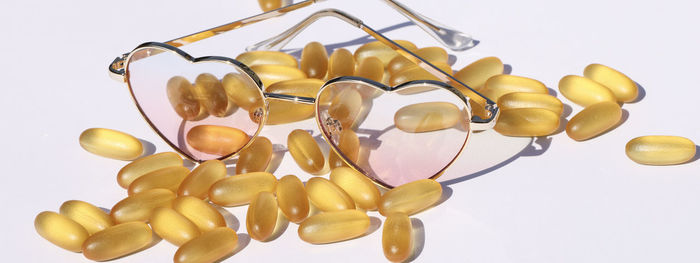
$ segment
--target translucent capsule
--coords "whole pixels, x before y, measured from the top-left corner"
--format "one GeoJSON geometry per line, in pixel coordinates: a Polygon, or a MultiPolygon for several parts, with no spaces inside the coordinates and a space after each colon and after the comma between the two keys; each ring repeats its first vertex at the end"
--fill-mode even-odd
{"type": "Polygon", "coordinates": [[[327,52],[325,48],[321,43],[317,42],[310,42],[303,48],[300,61],[300,67],[303,72],[310,78],[322,79],[326,76],[328,68],[328,56],[327,52]]]}
{"type": "Polygon", "coordinates": [[[332,182],[344,190],[354,201],[358,208],[366,210],[376,210],[381,195],[378,189],[371,180],[370,180],[364,175],[348,167],[340,167],[332,170],[330,174],[330,181],[332,182]]]}
{"type": "Polygon", "coordinates": [[[79,138],[79,142],[82,148],[89,152],[100,156],[120,160],[134,160],[143,154],[143,146],[141,142],[133,136],[119,131],[102,128],[91,128],[82,132],[79,138]]]}
{"type": "Polygon", "coordinates": [[[364,212],[357,210],[344,210],[340,211],[325,212],[314,215],[308,218],[301,223],[298,229],[298,233],[300,238],[305,241],[312,244],[321,244],[337,242],[347,240],[361,236],[365,234],[369,228],[370,224],[370,218],[364,212]]]}
{"type": "Polygon", "coordinates": [[[107,228],[113,225],[114,223],[110,216],[103,210],[87,202],[76,200],[71,200],[63,203],[59,209],[59,213],[73,220],[78,223],[86,229],[89,235],[91,235],[107,228]]]}
{"type": "Polygon", "coordinates": [[[254,140],[247,148],[241,151],[236,166],[236,174],[241,174],[255,172],[261,172],[265,171],[272,157],[272,152],[273,150],[271,141],[267,138],[262,136],[257,136],[254,140]]]}
{"type": "MultiPolygon", "coordinates": [[[[442,48],[438,47],[427,47],[418,49],[415,53],[418,56],[431,63],[436,64],[434,63],[447,64],[448,62],[448,55],[446,51],[442,48]]],[[[391,60],[387,67],[388,72],[393,75],[409,67],[416,65],[417,64],[402,56],[397,56],[391,60]]]]}
{"type": "Polygon", "coordinates": [[[562,78],[559,83],[559,89],[562,95],[571,101],[584,107],[601,102],[608,101],[616,102],[617,99],[611,90],[597,82],[587,78],[573,75],[569,75],[562,78]]]}
{"type": "Polygon", "coordinates": [[[268,87],[274,83],[286,80],[301,79],[307,78],[306,74],[298,68],[280,65],[258,65],[250,67],[256,74],[260,79],[265,87],[268,87]]]}
{"type": "Polygon", "coordinates": [[[174,76],[168,80],[166,87],[168,100],[176,113],[185,120],[192,120],[199,119],[205,112],[199,101],[194,94],[194,89],[191,82],[184,77],[180,76],[174,76]]]}
{"type": "MultiPolygon", "coordinates": [[[[359,138],[353,130],[349,129],[343,129],[340,134],[337,146],[342,154],[351,162],[356,163],[359,157],[360,143],[359,138]]],[[[335,168],[345,166],[345,164],[341,158],[335,152],[331,150],[329,153],[329,164],[331,168],[335,168]]]]}
{"type": "Polygon", "coordinates": [[[328,110],[328,113],[331,117],[340,122],[343,128],[350,128],[354,123],[362,107],[363,98],[357,90],[353,88],[346,88],[341,90],[335,95],[331,101],[331,104],[328,110]]]}
{"type": "Polygon", "coordinates": [[[277,51],[248,51],[250,52],[245,52],[237,56],[236,60],[244,64],[249,67],[260,65],[279,65],[291,67],[298,67],[298,63],[296,58],[289,54],[283,52],[277,51]]]}
{"type": "Polygon", "coordinates": [[[264,241],[268,239],[273,233],[277,223],[278,211],[278,206],[277,201],[273,193],[269,192],[259,192],[252,200],[248,208],[246,216],[246,226],[248,234],[255,240],[264,241]]]}
{"type": "MultiPolygon", "coordinates": [[[[382,61],[383,68],[386,67],[393,58],[400,55],[400,54],[388,46],[378,41],[375,41],[364,44],[357,49],[354,54],[356,61],[362,61],[366,58],[371,57],[375,57],[382,61]]],[[[416,45],[408,41],[404,40],[395,40],[393,41],[402,46],[411,52],[415,52],[417,49],[416,45]]]]}
{"type": "Polygon", "coordinates": [[[393,213],[398,212],[404,213],[410,216],[427,208],[433,205],[441,198],[442,190],[440,183],[430,179],[423,179],[401,185],[386,192],[381,198],[379,202],[379,211],[382,215],[387,216],[393,213]]]}
{"type": "Polygon", "coordinates": [[[346,49],[341,48],[335,50],[331,55],[329,59],[328,66],[328,79],[330,79],[342,76],[353,76],[355,71],[355,61],[354,57],[352,53],[346,49]]]}
{"type": "Polygon", "coordinates": [[[127,189],[132,182],[143,175],[166,167],[177,166],[183,166],[183,161],[179,154],[171,152],[164,152],[153,155],[142,157],[126,165],[118,172],[117,179],[118,184],[123,188],[127,189]]]}
{"type": "Polygon", "coordinates": [[[375,81],[382,82],[384,75],[384,66],[379,58],[373,57],[367,57],[361,60],[355,60],[359,62],[355,75],[356,76],[361,77],[375,81]]]}
{"type": "Polygon", "coordinates": [[[225,164],[219,160],[209,160],[201,164],[191,171],[187,177],[183,180],[178,189],[178,196],[193,196],[202,199],[206,199],[208,195],[208,190],[213,184],[226,176],[227,172],[225,164]]]}
{"type": "Polygon", "coordinates": [[[412,225],[410,218],[405,213],[393,213],[388,216],[384,222],[382,238],[382,244],[385,257],[392,262],[404,262],[410,257],[413,248],[412,225]]]}
{"type": "Polygon", "coordinates": [[[172,191],[165,189],[151,189],[123,199],[113,206],[110,212],[110,215],[116,224],[135,221],[147,222],[156,208],[165,207],[171,207],[172,203],[176,196],[172,191]]]}
{"type": "MultiPolygon", "coordinates": [[[[280,124],[294,122],[310,118],[314,116],[314,105],[310,104],[304,104],[278,100],[274,99],[269,99],[269,111],[266,123],[269,124],[280,124]]],[[[266,92],[315,98],[320,88],[325,83],[318,79],[310,79],[301,79],[284,81],[278,82],[266,88],[266,92]]]]}
{"type": "Polygon", "coordinates": [[[89,237],[82,245],[84,256],[88,259],[96,261],[105,261],[125,256],[138,251],[146,247],[151,244],[153,239],[151,228],[146,224],[142,222],[129,222],[112,226],[89,237]]]}
{"type": "Polygon", "coordinates": [[[518,92],[534,93],[543,94],[548,94],[548,89],[543,83],[537,80],[519,76],[500,74],[492,77],[487,80],[484,87],[479,92],[490,99],[497,102],[501,96],[511,93],[518,92]]]}
{"type": "Polygon", "coordinates": [[[236,152],[247,143],[249,139],[247,134],[241,130],[236,128],[216,125],[198,125],[189,130],[186,137],[187,143],[193,148],[201,152],[223,156],[236,152]]]}
{"type": "Polygon", "coordinates": [[[244,78],[248,76],[233,73],[229,73],[224,76],[222,80],[222,85],[230,101],[249,112],[253,111],[262,105],[262,97],[260,89],[244,78]]]}
{"type": "Polygon", "coordinates": [[[156,234],[165,240],[177,246],[180,246],[190,240],[200,235],[200,229],[192,222],[184,216],[171,208],[162,207],[155,210],[149,221],[151,226],[156,234]]]}
{"type": "Polygon", "coordinates": [[[558,129],[560,122],[560,115],[546,109],[536,108],[518,108],[514,109],[502,110],[501,114],[494,128],[498,132],[507,136],[522,136],[526,137],[535,136],[544,136],[552,134],[558,129]]]}
{"type": "Polygon", "coordinates": [[[63,215],[54,212],[44,211],[37,215],[34,222],[35,228],[38,234],[55,245],[67,250],[74,252],[81,252],[83,242],[88,238],[89,234],[85,228],[77,222],[63,215]]]}
{"type": "Polygon", "coordinates": [[[303,170],[309,173],[315,174],[319,172],[324,168],[325,160],[320,148],[315,139],[307,132],[300,129],[296,129],[291,132],[288,137],[287,144],[290,153],[295,161],[299,166],[303,170]]]}
{"type": "Polygon", "coordinates": [[[581,141],[589,139],[601,134],[613,127],[620,121],[622,114],[621,107],[614,101],[606,101],[594,104],[587,107],[571,118],[567,125],[566,130],[567,135],[574,140],[581,141]]]}
{"type": "Polygon", "coordinates": [[[626,146],[626,153],[629,158],[637,163],[649,165],[671,165],[685,163],[692,159],[696,154],[696,146],[694,142],[686,138],[677,136],[644,136],[631,139],[626,146]]]}
{"type": "Polygon", "coordinates": [[[265,191],[274,193],[277,182],[276,177],[270,173],[264,172],[251,172],[253,173],[240,174],[228,177],[218,181],[209,189],[209,198],[213,203],[224,206],[235,206],[248,204],[254,198],[257,193],[265,191]]]}
{"type": "Polygon", "coordinates": [[[173,262],[178,263],[200,263],[217,262],[224,257],[233,253],[238,245],[238,236],[234,230],[226,227],[220,227],[208,232],[206,232],[184,244],[176,251],[173,262]]]}
{"type": "Polygon", "coordinates": [[[278,204],[280,209],[289,221],[296,223],[303,221],[309,215],[309,202],[307,193],[302,182],[295,175],[288,175],[279,179],[276,189],[276,193],[278,204]]]}
{"type": "Polygon", "coordinates": [[[173,192],[177,191],[181,183],[190,172],[188,168],[181,166],[173,166],[160,169],[146,174],[136,179],[129,185],[128,192],[130,196],[147,190],[160,188],[167,189],[173,192]]]}
{"type": "Polygon", "coordinates": [[[612,91],[618,102],[633,102],[638,96],[638,88],[635,82],[621,72],[606,66],[599,64],[589,64],[584,71],[584,76],[593,80],[603,85],[612,91]]]}
{"type": "Polygon", "coordinates": [[[205,201],[191,196],[180,196],[175,199],[172,204],[173,209],[187,218],[199,228],[201,232],[207,232],[218,227],[226,227],[226,222],[222,214],[214,207],[205,201]]]}
{"type": "MultiPolygon", "coordinates": [[[[442,81],[437,76],[429,72],[423,68],[417,65],[413,65],[400,71],[396,73],[391,75],[390,81],[390,85],[395,86],[409,81],[418,80],[429,80],[442,81]]],[[[443,71],[451,75],[452,74],[452,70],[450,65],[445,63],[437,62],[432,64],[434,65],[443,71]]]]}
{"type": "Polygon", "coordinates": [[[563,109],[563,103],[558,99],[548,94],[520,92],[515,92],[513,93],[505,94],[499,98],[497,104],[501,110],[524,108],[540,108],[549,110],[560,116],[561,116],[563,109]]]}
{"type": "Polygon", "coordinates": [[[313,204],[319,209],[323,211],[334,211],[350,209],[355,209],[355,204],[352,198],[341,188],[334,183],[324,178],[319,177],[315,177],[308,180],[305,187],[306,191],[311,202],[313,204]]]}
{"type": "Polygon", "coordinates": [[[454,77],[463,83],[474,89],[479,90],[484,86],[489,78],[498,75],[503,74],[504,70],[504,66],[501,60],[496,57],[485,57],[466,66],[454,74],[454,77]]]}
{"type": "Polygon", "coordinates": [[[211,116],[223,117],[228,113],[229,109],[228,97],[221,83],[217,77],[208,73],[202,73],[196,77],[193,92],[195,97],[199,102],[207,111],[211,116]]]}
{"type": "Polygon", "coordinates": [[[460,122],[460,118],[462,118],[462,114],[459,108],[454,104],[447,102],[425,102],[405,106],[399,109],[394,116],[394,122],[397,128],[405,132],[414,133],[427,132],[447,129],[453,127],[460,122]]]}

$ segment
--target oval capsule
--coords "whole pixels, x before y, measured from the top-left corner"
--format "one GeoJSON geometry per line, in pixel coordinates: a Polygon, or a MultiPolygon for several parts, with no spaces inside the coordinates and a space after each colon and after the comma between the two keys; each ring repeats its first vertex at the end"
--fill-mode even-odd
{"type": "Polygon", "coordinates": [[[568,75],[562,78],[559,83],[559,89],[562,95],[571,101],[577,104],[585,107],[599,102],[610,101],[615,102],[617,99],[610,89],[595,81],[581,76],[568,75]]]}
{"type": "Polygon", "coordinates": [[[123,188],[127,189],[132,182],[143,175],[163,168],[174,166],[183,166],[183,159],[177,153],[171,152],[160,153],[143,157],[133,161],[119,170],[117,177],[117,183],[123,188]]]}
{"type": "Polygon", "coordinates": [[[382,237],[382,244],[385,257],[392,262],[404,262],[410,257],[413,247],[413,239],[412,235],[413,227],[410,219],[405,213],[393,213],[387,217],[384,223],[382,237]]]}
{"type": "Polygon", "coordinates": [[[134,160],[143,154],[143,145],[138,139],[128,134],[115,130],[103,128],[91,128],[82,132],[79,138],[79,142],[82,148],[89,152],[103,157],[120,160],[134,160]]]}
{"type": "Polygon", "coordinates": [[[218,227],[225,227],[226,223],[225,219],[219,211],[207,202],[192,196],[179,196],[173,201],[172,206],[173,209],[188,219],[198,227],[201,232],[207,232],[218,227]]]}
{"type": "Polygon", "coordinates": [[[361,77],[372,80],[378,82],[382,82],[384,75],[384,67],[381,60],[376,57],[367,57],[361,60],[358,60],[358,66],[355,73],[355,76],[361,77]]]}
{"type": "MultiPolygon", "coordinates": [[[[349,129],[343,129],[340,134],[337,146],[339,151],[351,162],[356,163],[359,159],[360,143],[359,138],[353,130],[349,129]]],[[[329,153],[329,164],[331,168],[335,168],[345,166],[343,159],[334,151],[332,149],[329,153]]]]}
{"type": "Polygon", "coordinates": [[[190,240],[200,235],[200,229],[192,222],[184,216],[171,208],[162,207],[155,210],[149,221],[150,224],[154,232],[163,239],[177,246],[180,246],[190,240]]]}
{"type": "Polygon", "coordinates": [[[174,76],[167,81],[166,88],[167,96],[170,103],[176,113],[185,120],[194,120],[199,119],[206,114],[205,110],[201,105],[194,93],[194,89],[191,82],[184,77],[180,76],[174,76]]]}
{"type": "Polygon", "coordinates": [[[83,242],[88,238],[89,234],[87,230],[79,223],[63,215],[53,212],[45,211],[38,214],[35,219],[34,224],[36,230],[38,234],[55,245],[67,250],[74,252],[81,252],[83,242]]]}
{"type": "MultiPolygon", "coordinates": [[[[281,124],[299,121],[310,118],[314,116],[314,104],[305,104],[271,99],[268,101],[269,105],[269,111],[266,124],[281,124]]],[[[274,84],[266,88],[266,92],[305,97],[315,98],[320,88],[325,83],[318,79],[310,79],[302,79],[283,81],[274,84]]]]}
{"type": "Polygon", "coordinates": [[[300,66],[301,70],[305,73],[308,78],[322,79],[326,76],[328,68],[328,60],[329,60],[327,52],[325,48],[321,43],[317,42],[310,42],[303,48],[300,61],[300,66]]]}
{"type": "Polygon", "coordinates": [[[563,109],[563,103],[558,99],[548,94],[521,92],[516,92],[510,93],[504,95],[499,98],[497,104],[501,110],[525,108],[538,108],[550,110],[559,116],[561,116],[563,109]]]}
{"type": "MultiPolygon", "coordinates": [[[[354,54],[356,61],[362,61],[366,58],[371,57],[375,57],[379,59],[382,63],[382,69],[384,69],[393,58],[400,55],[399,53],[395,51],[390,47],[381,42],[377,41],[375,41],[364,44],[357,49],[354,54]]],[[[418,49],[414,43],[404,40],[394,40],[394,42],[402,46],[408,50],[414,52],[418,49]]]]}
{"type": "Polygon", "coordinates": [[[380,199],[378,209],[382,215],[387,216],[393,213],[398,212],[404,213],[410,216],[418,212],[422,211],[435,204],[442,197],[442,188],[439,182],[429,179],[423,179],[401,185],[386,192],[380,199]]]}
{"type": "MultiPolygon", "coordinates": [[[[448,64],[448,55],[445,49],[438,47],[426,47],[418,49],[415,53],[416,55],[433,64],[439,63],[442,64],[448,64]]],[[[393,58],[387,66],[387,71],[392,75],[417,64],[403,56],[397,56],[393,58]]]]}
{"type": "Polygon", "coordinates": [[[305,189],[312,204],[322,211],[334,211],[350,209],[355,209],[355,204],[352,198],[341,188],[327,179],[319,177],[315,177],[308,180],[306,183],[305,189]]]}
{"type": "Polygon", "coordinates": [[[278,211],[278,206],[277,201],[273,193],[269,192],[259,192],[252,200],[248,208],[246,216],[246,229],[251,238],[261,241],[265,241],[272,236],[277,223],[278,211]]]}
{"type": "Polygon", "coordinates": [[[226,116],[229,111],[228,97],[221,83],[217,77],[208,73],[202,73],[196,77],[193,92],[194,96],[210,115],[218,117],[226,116]]]}
{"type": "Polygon", "coordinates": [[[261,50],[257,51],[250,51],[242,53],[236,57],[236,60],[244,64],[249,67],[260,65],[279,65],[291,67],[298,67],[297,59],[293,56],[284,52],[276,51],[270,51],[261,50]]]}
{"type": "MultiPolygon", "coordinates": [[[[423,68],[417,65],[413,65],[398,72],[394,74],[392,74],[389,82],[391,86],[396,86],[403,83],[415,80],[428,80],[441,81],[441,79],[435,75],[429,72],[423,68]]],[[[440,62],[432,63],[441,70],[448,74],[452,75],[452,70],[450,64],[440,62]]]]}
{"type": "Polygon", "coordinates": [[[193,196],[202,199],[206,199],[208,195],[208,190],[213,184],[226,176],[227,172],[225,164],[219,160],[209,160],[201,164],[191,171],[183,181],[177,191],[179,196],[193,196]]]}
{"type": "Polygon", "coordinates": [[[491,77],[487,80],[483,88],[479,92],[483,95],[494,101],[498,101],[500,97],[514,92],[527,93],[548,94],[548,89],[543,83],[537,80],[525,77],[502,74],[491,77]]]}
{"type": "Polygon", "coordinates": [[[82,245],[84,256],[90,260],[99,261],[105,261],[125,256],[138,251],[146,247],[151,244],[153,239],[151,228],[146,224],[142,222],[129,222],[112,226],[89,237],[82,245]]]}
{"type": "Polygon", "coordinates": [[[363,99],[359,92],[353,88],[346,88],[340,90],[333,98],[328,109],[328,114],[334,119],[339,121],[343,128],[350,128],[354,123],[361,110],[363,99]]]}
{"type": "Polygon", "coordinates": [[[633,102],[638,96],[638,88],[635,82],[631,80],[628,76],[612,68],[599,64],[589,64],[584,71],[584,76],[593,80],[603,85],[612,91],[618,102],[633,102]]]}
{"type": "Polygon", "coordinates": [[[554,133],[558,128],[560,124],[560,116],[550,110],[537,108],[518,108],[514,109],[502,110],[501,114],[493,130],[495,130],[503,135],[510,136],[522,136],[526,137],[535,136],[545,136],[554,133]]]}
{"type": "Polygon", "coordinates": [[[485,57],[474,62],[466,66],[454,74],[454,77],[463,83],[476,90],[481,89],[486,83],[489,78],[498,75],[503,74],[504,70],[504,66],[501,60],[496,57],[485,57]]]}
{"type": "Polygon", "coordinates": [[[224,206],[235,206],[248,204],[254,198],[257,193],[266,191],[269,192],[274,192],[277,182],[276,177],[270,173],[264,172],[251,172],[253,173],[240,174],[228,177],[218,181],[212,185],[209,191],[209,198],[213,203],[224,206]]]}
{"type": "Polygon", "coordinates": [[[330,55],[328,63],[328,74],[327,78],[330,79],[342,76],[353,76],[355,72],[355,60],[353,55],[349,50],[342,48],[337,49],[330,55]]]}
{"type": "Polygon", "coordinates": [[[171,207],[172,203],[176,196],[172,191],[165,189],[151,189],[123,199],[113,206],[110,211],[110,215],[115,223],[118,224],[135,221],[147,222],[156,208],[165,207],[171,207]]]}
{"type": "Polygon", "coordinates": [[[307,132],[300,129],[296,129],[289,134],[287,140],[287,147],[294,160],[301,169],[312,174],[317,174],[324,168],[325,160],[320,148],[315,139],[307,132]]]}
{"type": "Polygon", "coordinates": [[[256,65],[249,68],[253,70],[263,83],[264,87],[268,87],[277,82],[286,80],[301,79],[307,78],[306,74],[298,68],[280,65],[256,65]]]}
{"type": "Polygon", "coordinates": [[[198,237],[193,239],[179,247],[174,256],[173,262],[178,263],[196,263],[217,262],[224,257],[233,253],[238,245],[238,236],[234,230],[226,227],[220,227],[204,233],[198,237]]]}
{"type": "Polygon", "coordinates": [[[63,203],[59,209],[59,213],[73,220],[85,228],[90,236],[93,234],[114,225],[114,223],[110,216],[103,210],[87,202],[76,200],[70,200],[63,203]]]}
{"type": "Polygon", "coordinates": [[[352,239],[364,235],[370,227],[370,218],[364,212],[357,210],[341,210],[343,211],[324,212],[309,217],[300,224],[298,230],[298,234],[301,239],[312,244],[323,244],[337,242],[352,239]]]}
{"type": "Polygon", "coordinates": [[[181,166],[173,166],[160,169],[146,174],[136,179],[129,185],[128,192],[130,196],[147,190],[160,188],[169,190],[173,192],[177,191],[181,183],[190,172],[188,168],[181,166]]]}
{"type": "Polygon", "coordinates": [[[405,106],[399,109],[394,116],[394,122],[397,128],[405,132],[414,133],[427,132],[447,129],[453,127],[460,122],[460,118],[462,118],[462,114],[459,108],[454,104],[447,102],[425,102],[405,106]]]}
{"type": "Polygon", "coordinates": [[[236,164],[236,174],[241,174],[255,172],[261,172],[265,171],[272,157],[273,147],[271,142],[268,138],[261,136],[257,136],[254,140],[248,147],[240,152],[238,160],[236,164]]]}
{"type": "Polygon", "coordinates": [[[373,182],[364,175],[348,167],[340,167],[332,170],[330,174],[330,181],[334,183],[345,191],[354,201],[358,208],[366,210],[376,210],[381,196],[379,189],[375,186],[373,182]]]}
{"type": "Polygon", "coordinates": [[[586,140],[602,134],[613,127],[620,121],[622,114],[621,107],[614,101],[605,101],[588,106],[571,118],[566,127],[566,132],[569,137],[575,140],[580,141],[586,140]]]}
{"type": "Polygon", "coordinates": [[[627,156],[632,160],[640,164],[653,165],[671,165],[684,163],[690,161],[696,154],[697,147],[694,142],[686,138],[677,136],[642,136],[633,139],[628,142],[625,149],[627,156]]]}
{"type": "Polygon", "coordinates": [[[237,105],[248,112],[253,111],[263,104],[263,96],[259,87],[255,86],[252,81],[246,79],[248,76],[232,73],[227,73],[222,80],[222,85],[231,103],[237,105]]]}
{"type": "Polygon", "coordinates": [[[199,125],[190,129],[187,133],[186,140],[189,146],[198,151],[210,154],[224,156],[229,155],[236,152],[246,144],[248,143],[249,138],[247,134],[241,130],[231,127],[215,125],[199,125]]]}
{"type": "Polygon", "coordinates": [[[282,212],[290,222],[297,223],[301,222],[308,216],[310,208],[309,207],[309,199],[303,184],[300,179],[293,175],[288,175],[279,179],[276,188],[276,194],[279,207],[282,212]]]}

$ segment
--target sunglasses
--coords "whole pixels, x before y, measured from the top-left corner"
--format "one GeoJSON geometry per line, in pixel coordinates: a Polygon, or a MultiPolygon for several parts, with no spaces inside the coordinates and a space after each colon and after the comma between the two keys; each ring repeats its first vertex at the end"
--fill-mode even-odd
{"type": "MultiPolygon", "coordinates": [[[[305,27],[322,17],[336,17],[362,30],[435,76],[435,80],[414,80],[392,87],[365,78],[350,76],[337,77],[323,83],[314,96],[296,96],[265,91],[261,78],[249,67],[234,59],[216,56],[193,57],[177,47],[274,17],[309,5],[316,1],[309,0],[210,29],[163,43],[149,42],[140,45],[132,51],[116,58],[108,67],[112,76],[126,83],[137,107],[144,118],[158,135],[175,150],[192,161],[223,160],[233,157],[250,146],[265,124],[271,110],[278,112],[306,110],[309,118],[313,117],[323,137],[329,144],[332,151],[346,165],[365,175],[380,186],[391,188],[415,180],[439,177],[463,152],[472,131],[489,129],[493,127],[499,112],[495,103],[435,66],[344,12],[333,9],[318,11],[282,34],[252,46],[249,50],[279,50],[305,27]],[[481,112],[483,116],[472,114],[472,106],[476,107],[474,112],[481,112]]],[[[443,26],[393,1],[386,2],[420,25],[431,25],[432,35],[453,49],[460,49],[471,44],[471,39],[456,31],[443,26]]]]}

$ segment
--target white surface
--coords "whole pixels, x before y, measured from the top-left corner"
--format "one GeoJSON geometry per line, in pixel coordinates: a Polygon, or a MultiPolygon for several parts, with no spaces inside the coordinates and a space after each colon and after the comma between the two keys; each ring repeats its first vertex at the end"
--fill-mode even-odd
{"type": "MultiPolygon", "coordinates": [[[[442,205],[414,216],[424,227],[424,245],[415,262],[699,262],[700,214],[697,201],[700,196],[700,161],[669,167],[642,166],[628,160],[623,147],[633,137],[652,134],[681,135],[700,143],[697,64],[700,60],[697,11],[700,6],[694,1],[545,1],[404,1],[408,6],[453,27],[471,34],[481,42],[471,50],[456,53],[455,70],[483,56],[497,56],[512,67],[512,74],[536,78],[555,90],[559,79],[568,74],[581,74],[585,66],[596,61],[619,69],[644,87],[646,95],[640,102],[623,105],[630,117],[618,128],[598,138],[577,143],[561,132],[529,147],[530,138],[507,138],[491,133],[475,135],[467,152],[446,174],[448,198],[442,205]]],[[[3,112],[2,147],[4,190],[0,190],[3,262],[83,262],[82,255],[61,250],[41,238],[32,227],[35,215],[44,210],[56,211],[64,200],[79,199],[109,208],[126,194],[115,182],[116,171],[126,163],[85,153],[77,143],[79,133],[89,127],[105,127],[125,131],[154,144],[158,152],[170,150],[139,116],[124,85],[110,80],[105,67],[116,56],[145,41],[163,41],[260,12],[256,1],[124,1],[3,1],[0,5],[3,59],[0,63],[4,85],[0,103],[3,112]]],[[[263,243],[253,240],[226,262],[297,262],[383,262],[380,229],[363,238],[319,247],[302,242],[296,235],[297,226],[291,223],[285,233],[275,241],[263,243]]],[[[378,1],[346,1],[332,0],[267,23],[268,30],[244,30],[197,43],[184,49],[194,55],[237,55],[248,45],[272,35],[320,8],[335,7],[348,11],[377,30],[408,21],[378,1]]],[[[300,35],[289,47],[301,47],[309,41],[320,40],[326,45],[362,37],[358,30],[327,18],[300,35]]],[[[154,247],[115,262],[168,262],[177,248],[162,241],[154,247]]],[[[413,25],[388,32],[388,37],[410,40],[422,47],[438,44],[413,25]]],[[[316,129],[311,121],[293,125],[269,127],[262,133],[278,144],[285,144],[286,134],[294,128],[316,129]]],[[[287,153],[275,175],[304,175],[287,153]]],[[[238,233],[245,233],[245,207],[227,209],[239,220],[238,233]]],[[[573,105],[574,114],[582,108],[573,105]]]]}

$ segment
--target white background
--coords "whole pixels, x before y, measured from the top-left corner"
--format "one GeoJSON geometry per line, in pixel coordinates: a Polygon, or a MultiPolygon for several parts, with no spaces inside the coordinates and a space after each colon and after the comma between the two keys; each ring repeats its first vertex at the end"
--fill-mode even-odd
{"type": "MultiPolygon", "coordinates": [[[[624,154],[625,143],[636,136],[656,134],[681,135],[700,143],[698,68],[700,39],[696,31],[700,21],[697,1],[657,1],[607,0],[571,1],[537,0],[523,1],[428,1],[406,0],[402,2],[428,16],[472,35],[481,42],[471,50],[454,53],[456,70],[484,56],[497,56],[512,67],[512,74],[536,78],[555,90],[561,76],[581,73],[589,63],[603,63],[624,72],[644,88],[642,101],[622,106],[629,114],[620,127],[591,141],[575,142],[562,133],[539,139],[503,137],[492,132],[474,135],[466,152],[442,179],[449,197],[439,206],[414,216],[416,225],[423,225],[423,244],[415,262],[700,262],[700,205],[700,161],[669,167],[642,166],[630,161],[624,154]]],[[[2,159],[5,163],[2,175],[0,237],[3,262],[87,262],[81,255],[65,251],[42,239],[33,228],[34,217],[43,210],[57,211],[63,201],[78,198],[108,209],[127,194],[116,183],[116,172],[127,163],[95,156],[79,148],[78,135],[89,127],[107,127],[127,132],[153,144],[158,152],[170,150],[141,119],[124,85],[110,80],[106,68],[111,59],[145,41],[163,41],[258,13],[259,9],[255,0],[199,1],[3,1],[0,5],[2,94],[0,98],[2,159]]],[[[310,245],[298,239],[296,224],[290,224],[286,232],[270,243],[251,241],[226,262],[370,262],[383,261],[380,229],[360,239],[328,245],[310,245]]],[[[351,13],[378,30],[408,21],[378,0],[349,1],[331,0],[261,25],[206,40],[184,49],[195,56],[214,55],[236,56],[246,46],[278,33],[317,9],[335,7],[351,13]]],[[[313,40],[328,44],[350,41],[363,36],[359,30],[327,18],[300,35],[288,47],[296,49],[313,40]]],[[[177,248],[163,241],[148,250],[120,259],[115,262],[169,262],[177,248]]],[[[386,33],[391,38],[411,40],[420,47],[439,45],[415,26],[404,26],[386,33]]],[[[283,148],[287,132],[295,128],[315,129],[311,121],[292,125],[268,127],[262,133],[283,148]]],[[[279,177],[289,173],[308,178],[286,153],[275,174],[279,177]]],[[[245,207],[227,209],[239,220],[238,233],[245,234],[245,207]]],[[[582,109],[559,96],[575,113],[582,109]]]]}

